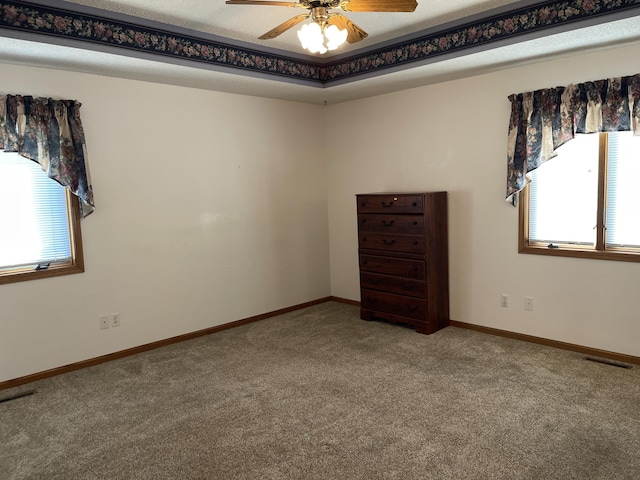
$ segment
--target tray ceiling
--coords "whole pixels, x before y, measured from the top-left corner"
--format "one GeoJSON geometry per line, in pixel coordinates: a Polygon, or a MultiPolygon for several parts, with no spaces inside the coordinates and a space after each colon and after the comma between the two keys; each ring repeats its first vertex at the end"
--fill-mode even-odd
{"type": "Polygon", "coordinates": [[[0,15],[0,61],[94,73],[231,92],[315,103],[334,103],[494,70],[511,65],[590,50],[640,42],[640,0],[629,0],[555,2],[463,0],[459,1],[419,0],[416,13],[344,13],[369,33],[368,39],[353,45],[345,45],[332,55],[304,55],[293,29],[274,40],[260,41],[256,37],[298,13],[297,8],[226,5],[223,0],[162,1],[128,0],[74,0],[69,1],[4,2],[0,15]]]}

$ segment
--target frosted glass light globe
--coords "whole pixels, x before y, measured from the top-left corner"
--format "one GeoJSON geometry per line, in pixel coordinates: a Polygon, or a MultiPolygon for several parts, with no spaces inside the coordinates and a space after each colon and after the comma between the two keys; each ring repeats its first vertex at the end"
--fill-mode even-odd
{"type": "Polygon", "coordinates": [[[324,34],[327,40],[327,50],[335,50],[346,41],[347,35],[347,30],[339,30],[336,25],[331,25],[326,28],[324,34]]]}
{"type": "Polygon", "coordinates": [[[303,47],[313,53],[324,53],[328,50],[324,45],[324,37],[320,27],[316,22],[308,24],[305,24],[297,33],[303,47]]]}

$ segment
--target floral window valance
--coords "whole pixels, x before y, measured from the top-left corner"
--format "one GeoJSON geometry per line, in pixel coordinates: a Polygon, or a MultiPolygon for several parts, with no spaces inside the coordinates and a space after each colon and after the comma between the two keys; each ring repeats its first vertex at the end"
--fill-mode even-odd
{"type": "Polygon", "coordinates": [[[556,149],[573,138],[575,134],[600,132],[633,131],[635,135],[640,135],[640,73],[632,76],[614,78],[561,87],[538,90],[509,96],[511,103],[511,115],[508,134],[507,201],[515,204],[515,196],[530,180],[529,173],[556,155],[556,149]]]}
{"type": "Polygon", "coordinates": [[[94,209],[93,193],[86,156],[86,147],[83,128],[80,118],[80,103],[73,100],[56,100],[49,98],[34,98],[30,96],[12,95],[0,95],[0,148],[8,152],[15,152],[40,164],[47,176],[55,180],[79,198],[83,217],[89,215],[94,209]]]}

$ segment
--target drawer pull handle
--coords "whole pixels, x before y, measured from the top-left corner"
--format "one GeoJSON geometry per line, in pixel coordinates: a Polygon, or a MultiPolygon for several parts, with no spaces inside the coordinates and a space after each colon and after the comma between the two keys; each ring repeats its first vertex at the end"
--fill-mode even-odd
{"type": "Polygon", "coordinates": [[[413,224],[414,226],[418,224],[418,222],[417,221],[413,221],[413,224]]]}
{"type": "Polygon", "coordinates": [[[371,303],[373,303],[377,302],[377,298],[366,297],[366,300],[371,303]]]}
{"type": "Polygon", "coordinates": [[[381,204],[384,208],[390,208],[393,204],[394,203],[393,201],[387,202],[382,201],[381,204]]]}
{"type": "Polygon", "coordinates": [[[412,202],[412,206],[415,207],[417,206],[417,202],[412,202]]]}
{"type": "Polygon", "coordinates": [[[418,271],[418,267],[417,266],[413,266],[412,269],[415,273],[416,272],[418,271]]]}
{"type": "Polygon", "coordinates": [[[418,245],[419,242],[418,241],[414,241],[413,245],[418,245]]]}
{"type": "Polygon", "coordinates": [[[393,225],[395,221],[394,220],[388,221],[382,220],[382,224],[386,227],[392,226],[393,225]]]}
{"type": "Polygon", "coordinates": [[[385,245],[389,245],[389,246],[394,244],[397,242],[394,240],[390,240],[384,239],[382,240],[385,245]]]}
{"type": "Polygon", "coordinates": [[[406,305],[406,311],[411,313],[416,311],[418,310],[418,306],[416,306],[406,305]]]}

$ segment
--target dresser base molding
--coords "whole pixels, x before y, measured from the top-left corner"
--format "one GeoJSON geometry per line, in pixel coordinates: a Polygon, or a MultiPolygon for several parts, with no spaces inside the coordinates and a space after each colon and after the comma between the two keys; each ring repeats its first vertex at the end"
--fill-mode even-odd
{"type": "Polygon", "coordinates": [[[360,318],[365,321],[378,320],[388,321],[390,322],[413,326],[416,332],[418,333],[430,335],[443,328],[449,325],[448,321],[443,321],[436,324],[429,321],[423,321],[410,318],[362,308],[360,310],[360,318]]]}

